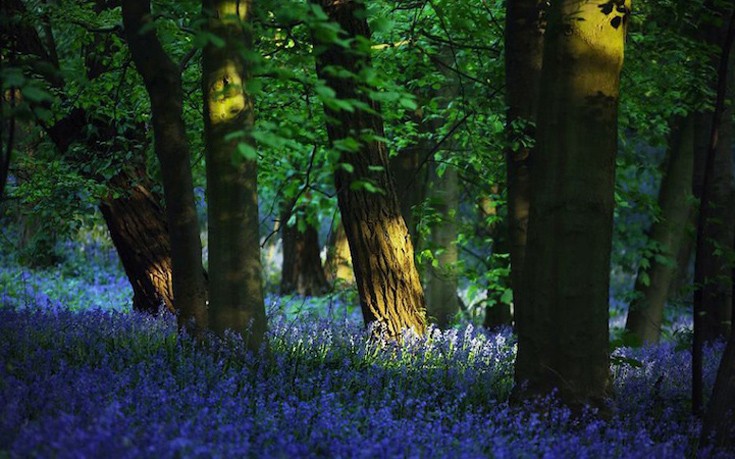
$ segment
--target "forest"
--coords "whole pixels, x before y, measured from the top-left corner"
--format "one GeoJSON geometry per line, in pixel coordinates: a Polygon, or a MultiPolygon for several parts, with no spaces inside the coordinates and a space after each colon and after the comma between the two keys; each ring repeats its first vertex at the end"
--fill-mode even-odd
{"type": "Polygon", "coordinates": [[[735,282],[734,79],[735,2],[727,0],[251,0],[1,0],[0,10],[0,457],[262,457],[735,458],[735,333],[731,333],[735,282]]]}

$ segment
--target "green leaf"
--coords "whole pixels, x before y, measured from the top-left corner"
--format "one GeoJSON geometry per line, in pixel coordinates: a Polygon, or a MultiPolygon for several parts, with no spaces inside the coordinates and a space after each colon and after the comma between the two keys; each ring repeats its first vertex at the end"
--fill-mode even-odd
{"type": "Polygon", "coordinates": [[[504,304],[511,304],[513,299],[513,293],[512,289],[506,289],[503,293],[500,299],[500,302],[504,304]]]}
{"type": "Polygon", "coordinates": [[[364,190],[370,193],[377,193],[384,194],[385,192],[380,188],[375,185],[369,181],[365,180],[356,180],[350,183],[350,189],[354,191],[364,190]]]}
{"type": "Polygon", "coordinates": [[[257,159],[257,150],[251,145],[247,143],[239,142],[237,148],[238,152],[244,159],[253,161],[257,159]]]}
{"type": "Polygon", "coordinates": [[[46,101],[51,102],[53,99],[52,95],[48,92],[42,89],[35,86],[25,86],[22,90],[23,97],[30,101],[40,103],[46,101]]]}

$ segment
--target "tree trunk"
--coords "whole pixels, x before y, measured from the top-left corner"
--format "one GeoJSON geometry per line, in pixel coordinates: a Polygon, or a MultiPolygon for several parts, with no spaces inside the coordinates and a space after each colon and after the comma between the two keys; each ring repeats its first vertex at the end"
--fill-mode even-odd
{"type": "Polygon", "coordinates": [[[345,231],[341,221],[339,221],[333,228],[328,241],[328,250],[326,264],[326,272],[328,281],[333,284],[338,283],[349,286],[355,283],[351,254],[345,231]]]}
{"type": "MultiPolygon", "coordinates": [[[[390,170],[393,175],[396,186],[396,195],[401,209],[401,213],[406,223],[410,236],[415,248],[420,246],[417,230],[417,222],[414,216],[414,207],[422,203],[426,196],[426,187],[428,171],[426,155],[432,150],[432,146],[427,139],[419,138],[416,143],[405,148],[395,156],[390,158],[389,163],[390,170]]],[[[423,134],[427,129],[423,120],[418,114],[412,113],[413,122],[418,123],[418,131],[423,134]]]]}
{"type": "MultiPolygon", "coordinates": [[[[542,5],[538,0],[507,0],[505,39],[506,126],[506,133],[510,146],[506,149],[508,217],[507,217],[513,297],[514,315],[522,314],[524,308],[523,303],[522,276],[526,249],[530,196],[530,179],[529,164],[533,148],[526,142],[534,138],[539,92],[539,82],[543,53],[543,34],[540,23],[540,16],[542,5]]],[[[502,325],[497,321],[506,321],[510,325],[510,314],[503,311],[494,311],[490,316],[495,325],[502,325]]]]}
{"type": "MultiPolygon", "coordinates": [[[[702,316],[702,337],[705,342],[728,336],[730,328],[732,297],[732,291],[729,274],[731,266],[730,258],[733,247],[733,233],[735,229],[735,214],[732,210],[735,206],[733,191],[732,156],[732,109],[727,105],[723,111],[721,121],[718,126],[718,143],[714,153],[714,163],[711,174],[706,183],[700,180],[699,187],[706,186],[707,203],[699,205],[706,215],[700,235],[703,239],[700,252],[698,247],[695,265],[695,276],[697,284],[701,283],[702,304],[704,314],[702,316]]],[[[700,131],[704,141],[704,148],[698,148],[697,163],[704,167],[709,140],[712,121],[712,113],[700,114],[700,131]]]]}
{"type": "MultiPolygon", "coordinates": [[[[719,11],[722,16],[729,15],[728,28],[717,32],[715,42],[721,43],[716,85],[716,98],[710,124],[710,134],[704,159],[704,171],[701,182],[695,178],[694,195],[700,201],[697,229],[694,287],[692,357],[692,412],[698,416],[702,410],[703,378],[702,372],[703,360],[703,344],[719,330],[723,329],[723,324],[713,320],[717,313],[712,308],[717,305],[707,300],[705,287],[714,279],[707,279],[707,264],[710,256],[716,255],[709,246],[713,238],[707,234],[708,227],[721,212],[711,200],[717,199],[718,191],[714,184],[722,185],[718,176],[724,172],[715,170],[721,163],[722,150],[727,149],[727,156],[731,155],[732,138],[728,131],[731,127],[732,113],[725,107],[730,85],[729,79],[731,63],[730,54],[735,36],[735,10],[719,11]],[[724,138],[721,138],[720,128],[725,128],[724,138]]],[[[732,158],[727,158],[724,163],[730,165],[726,173],[730,175],[727,185],[728,195],[732,196],[732,158]]],[[[732,252],[732,232],[727,243],[732,252]]],[[[731,225],[723,223],[724,229],[732,231],[731,225]]]]}
{"type": "MultiPolygon", "coordinates": [[[[283,245],[283,260],[281,274],[282,274],[280,290],[282,295],[295,293],[304,296],[322,295],[329,290],[327,281],[321,261],[319,239],[317,229],[305,222],[305,228],[301,231],[296,221],[292,226],[288,224],[291,215],[290,208],[282,214],[281,237],[283,245]]],[[[305,217],[299,215],[297,210],[297,219],[305,217]]]]}
{"type": "Polygon", "coordinates": [[[524,266],[524,313],[517,317],[518,351],[516,364],[514,398],[524,398],[558,389],[560,397],[569,405],[578,408],[587,403],[602,407],[610,389],[608,342],[608,297],[614,199],[615,157],[617,150],[617,111],[625,32],[630,3],[620,4],[611,1],[601,6],[597,1],[561,0],[551,4],[546,32],[538,117],[537,142],[538,154],[533,158],[531,213],[529,217],[528,244],[524,266]]]}
{"type": "Polygon", "coordinates": [[[722,448],[735,448],[735,333],[731,334],[720,363],[712,395],[703,422],[699,445],[710,445],[722,448]]]}
{"type": "MultiPolygon", "coordinates": [[[[500,189],[499,185],[493,185],[491,195],[481,197],[477,205],[481,218],[481,227],[480,232],[488,239],[492,240],[492,252],[485,265],[486,270],[502,269],[507,266],[508,261],[495,255],[507,254],[508,238],[500,224],[496,221],[489,224],[488,219],[497,218],[498,210],[498,203],[494,197],[500,194],[500,189]]],[[[486,293],[485,317],[482,326],[491,330],[496,330],[511,324],[513,319],[510,304],[502,301],[503,294],[508,286],[499,275],[493,282],[488,282],[486,293]]]]}
{"type": "Polygon", "coordinates": [[[114,179],[127,188],[121,197],[104,199],[99,206],[107,225],[111,238],[121,260],[124,269],[133,289],[133,306],[135,310],[153,314],[157,313],[162,305],[171,312],[175,313],[171,271],[171,255],[170,241],[165,221],[165,215],[157,200],[143,183],[138,183],[129,175],[123,174],[114,179]]]}
{"type": "Polygon", "coordinates": [[[677,267],[676,262],[682,244],[685,240],[691,207],[689,198],[691,194],[694,151],[694,115],[690,114],[685,118],[676,119],[672,124],[665,172],[661,182],[658,201],[661,215],[653,224],[650,230],[650,240],[655,246],[656,257],[646,261],[650,264],[640,266],[635,285],[636,298],[631,302],[625,328],[642,342],[655,344],[659,341],[664,308],[677,267]]]}
{"type": "Polygon", "coordinates": [[[179,69],[166,53],[157,38],[148,1],[124,0],[122,11],[127,41],[136,67],[143,78],[151,103],[155,151],[161,166],[167,219],[171,242],[172,284],[180,326],[187,328],[197,336],[207,326],[206,301],[206,287],[204,274],[201,268],[201,244],[194,198],[189,149],[182,114],[183,96],[179,69]]]}
{"type": "MultiPolygon", "coordinates": [[[[425,299],[414,260],[413,246],[396,195],[394,183],[388,168],[388,158],[384,143],[373,136],[384,137],[382,119],[377,115],[355,107],[354,112],[343,111],[337,112],[325,106],[328,135],[331,143],[350,137],[361,142],[361,148],[356,152],[342,154],[340,161],[351,166],[352,172],[339,167],[335,172],[335,181],[342,218],[350,248],[365,325],[377,325],[376,332],[392,338],[398,337],[403,329],[410,328],[422,335],[426,326],[425,299]],[[367,181],[381,191],[371,192],[362,186],[367,181]],[[365,132],[371,134],[366,139],[365,132]]],[[[326,81],[340,99],[356,99],[369,105],[376,113],[380,113],[379,105],[355,89],[356,82],[348,78],[341,78],[329,71],[330,67],[343,68],[356,75],[369,64],[369,56],[359,55],[357,49],[346,49],[334,43],[319,43],[315,37],[315,47],[322,48],[316,59],[317,76],[326,81]]],[[[331,20],[337,22],[350,38],[370,36],[364,3],[350,0],[320,0],[320,4],[331,20]]]]}
{"type": "Polygon", "coordinates": [[[456,170],[450,165],[440,177],[436,172],[436,165],[433,172],[432,187],[429,191],[430,203],[441,219],[431,227],[430,244],[434,249],[436,265],[432,263],[426,270],[426,292],[427,311],[429,318],[441,329],[445,329],[450,326],[459,310],[459,305],[457,293],[457,286],[456,264],[458,260],[458,249],[456,244],[457,234],[456,220],[458,216],[459,198],[458,178],[456,170]]]}
{"type": "Polygon", "coordinates": [[[208,194],[210,290],[210,316],[212,329],[221,334],[227,329],[243,334],[250,349],[257,351],[263,341],[266,329],[266,320],[262,282],[262,269],[260,257],[257,185],[257,159],[254,154],[248,157],[238,152],[241,142],[254,151],[253,142],[249,135],[254,123],[253,100],[243,89],[249,75],[242,53],[253,49],[252,39],[245,23],[250,15],[251,2],[203,0],[203,9],[208,31],[224,40],[225,44],[221,48],[210,42],[204,48],[202,65],[208,194]],[[245,138],[227,139],[236,133],[245,133],[245,138]]]}

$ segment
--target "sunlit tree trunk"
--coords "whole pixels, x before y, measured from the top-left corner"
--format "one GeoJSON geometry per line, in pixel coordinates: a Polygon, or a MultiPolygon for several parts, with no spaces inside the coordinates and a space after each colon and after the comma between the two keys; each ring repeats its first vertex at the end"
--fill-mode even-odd
{"type": "MultiPolygon", "coordinates": [[[[511,284],[513,291],[514,315],[522,314],[524,309],[523,300],[522,279],[527,237],[530,196],[530,178],[529,165],[533,148],[526,141],[534,138],[540,76],[543,52],[543,34],[540,23],[542,3],[537,0],[508,0],[506,4],[505,53],[506,117],[506,132],[510,146],[506,149],[509,242],[511,269],[511,284]]],[[[490,315],[489,325],[497,326],[506,323],[510,324],[510,314],[503,311],[493,311],[490,315]]]]}
{"type": "MultiPolygon", "coordinates": [[[[410,328],[422,334],[426,325],[425,300],[414,258],[413,246],[397,200],[393,180],[389,172],[386,148],[382,141],[364,136],[365,132],[382,137],[384,133],[381,116],[356,108],[352,113],[345,111],[336,112],[325,106],[328,135],[331,143],[350,137],[362,141],[358,152],[342,154],[340,161],[350,165],[352,172],[339,167],[335,172],[335,182],[338,195],[338,203],[350,248],[364,320],[367,325],[376,324],[388,337],[397,337],[403,329],[410,328]],[[360,186],[358,180],[370,182],[381,191],[373,193],[360,186]]],[[[336,93],[340,99],[358,99],[380,114],[379,105],[356,90],[356,82],[347,78],[340,78],[327,70],[331,67],[340,67],[356,74],[369,64],[369,57],[359,53],[356,48],[346,49],[335,43],[314,43],[320,49],[316,59],[317,73],[336,93]]],[[[321,0],[316,2],[346,33],[346,38],[370,37],[363,2],[348,0],[321,0]]]]}
{"type": "Polygon", "coordinates": [[[148,1],[124,0],[122,11],[126,37],[136,68],[143,78],[151,103],[155,151],[161,166],[167,219],[171,243],[172,281],[176,308],[179,314],[179,323],[197,335],[207,326],[205,277],[201,265],[201,244],[194,197],[189,148],[182,116],[183,96],[180,71],[164,50],[157,37],[148,1]]]}
{"type": "Polygon", "coordinates": [[[203,11],[207,21],[207,30],[223,39],[226,44],[219,46],[210,42],[204,47],[202,64],[208,195],[210,289],[210,326],[220,334],[229,328],[245,336],[250,349],[257,350],[263,341],[266,328],[266,321],[262,283],[262,269],[260,257],[257,184],[257,157],[244,157],[238,150],[238,142],[253,144],[249,134],[254,122],[253,101],[243,88],[249,76],[243,52],[254,49],[248,22],[251,5],[249,1],[229,0],[225,1],[203,0],[203,11]],[[228,139],[234,133],[242,133],[244,137],[228,139]]]}
{"type": "Polygon", "coordinates": [[[453,166],[447,167],[443,174],[438,176],[435,164],[430,188],[428,192],[431,206],[441,219],[431,227],[430,238],[430,244],[434,249],[436,265],[430,264],[426,269],[426,299],[428,316],[439,328],[444,329],[451,325],[459,309],[457,286],[456,264],[458,260],[458,249],[456,244],[457,234],[456,220],[458,216],[459,200],[459,190],[457,173],[453,166]]]}
{"type": "Polygon", "coordinates": [[[659,341],[664,309],[677,267],[677,260],[682,244],[685,240],[691,211],[690,198],[691,194],[694,152],[694,115],[690,114],[686,117],[675,120],[672,124],[664,173],[660,187],[658,202],[661,214],[651,226],[649,239],[654,244],[656,257],[647,261],[647,266],[642,265],[639,269],[635,286],[636,298],[631,302],[625,328],[642,342],[655,343],[659,341]]]}
{"type": "Polygon", "coordinates": [[[165,222],[165,214],[158,201],[145,185],[147,179],[142,174],[138,176],[138,184],[129,174],[122,174],[113,181],[125,188],[120,197],[110,197],[102,200],[100,209],[107,225],[112,240],[133,290],[133,306],[135,310],[155,314],[163,306],[171,312],[175,313],[171,269],[171,251],[169,235],[165,222]]]}
{"type": "Polygon", "coordinates": [[[617,112],[626,23],[630,3],[620,4],[613,1],[600,5],[598,1],[561,0],[551,3],[546,31],[537,128],[537,153],[534,157],[531,171],[532,189],[527,248],[524,266],[524,312],[517,319],[518,343],[514,397],[519,398],[548,393],[555,388],[566,403],[575,407],[588,403],[601,407],[610,389],[608,342],[608,297],[614,199],[615,158],[617,149],[617,112]]]}
{"type": "Polygon", "coordinates": [[[298,215],[299,211],[295,209],[297,221],[292,225],[288,224],[293,209],[289,206],[281,215],[281,235],[283,251],[283,258],[280,290],[282,295],[296,293],[303,296],[321,295],[328,291],[328,284],[322,264],[320,254],[319,234],[316,228],[305,222],[303,231],[299,229],[298,220],[306,218],[298,215]]]}
{"type": "Polygon", "coordinates": [[[333,284],[353,285],[355,281],[350,250],[344,228],[340,220],[332,229],[329,237],[328,244],[327,259],[325,265],[325,269],[328,281],[333,284]]]}

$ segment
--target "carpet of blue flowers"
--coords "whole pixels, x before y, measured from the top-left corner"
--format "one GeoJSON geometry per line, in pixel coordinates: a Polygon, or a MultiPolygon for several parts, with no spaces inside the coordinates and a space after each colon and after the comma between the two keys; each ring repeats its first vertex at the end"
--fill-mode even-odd
{"type": "MultiPolygon", "coordinates": [[[[424,338],[408,337],[401,349],[369,340],[352,308],[337,300],[308,303],[274,297],[268,299],[270,352],[257,356],[247,355],[237,337],[200,344],[178,335],[174,318],[164,313],[157,318],[130,312],[129,290],[118,267],[101,252],[79,256],[95,269],[31,271],[6,264],[0,271],[0,457],[158,457],[511,457],[630,457],[653,458],[692,457],[700,424],[689,415],[689,352],[681,342],[671,341],[656,347],[615,350],[612,365],[615,397],[611,403],[611,416],[603,421],[592,412],[577,418],[551,400],[539,401],[540,407],[512,407],[507,403],[512,384],[515,342],[509,331],[493,334],[467,325],[445,332],[432,329],[424,338]]],[[[721,346],[706,349],[705,381],[711,390],[721,346]]],[[[725,458],[725,452],[708,452],[725,458]]]]}

